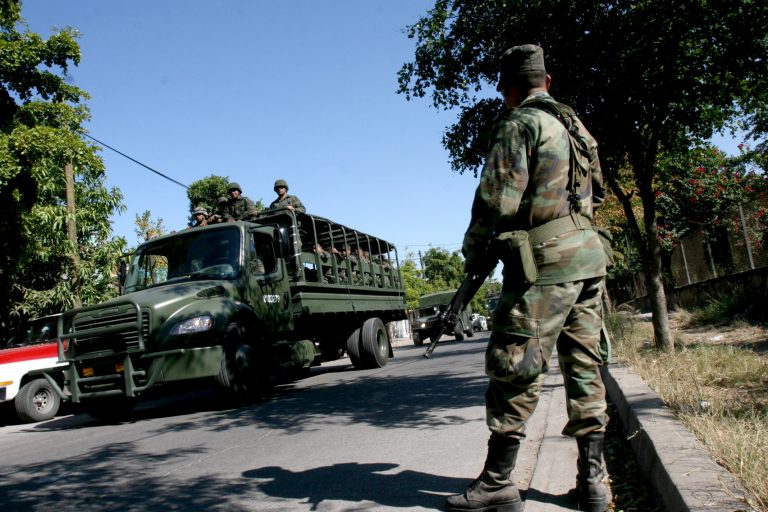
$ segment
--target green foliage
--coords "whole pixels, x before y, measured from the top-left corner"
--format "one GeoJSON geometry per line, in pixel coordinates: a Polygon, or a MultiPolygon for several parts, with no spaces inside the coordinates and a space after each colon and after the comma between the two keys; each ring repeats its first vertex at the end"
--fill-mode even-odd
{"type": "Polygon", "coordinates": [[[765,323],[768,319],[768,313],[762,305],[768,301],[768,292],[764,289],[746,289],[742,287],[738,287],[730,291],[714,294],[707,298],[706,303],[692,312],[691,325],[721,325],[730,323],[734,320],[742,320],[765,323]]]}
{"type": "MultiPolygon", "coordinates": [[[[552,94],[560,101],[574,106],[599,142],[601,158],[608,183],[624,209],[635,245],[641,254],[654,314],[666,315],[661,284],[661,254],[657,227],[654,182],[659,172],[658,154],[680,154],[722,128],[743,121],[757,135],[768,134],[768,58],[768,3],[745,0],[718,2],[647,0],[632,3],[618,0],[556,1],[436,0],[434,8],[407,29],[407,35],[417,42],[413,61],[405,63],[398,73],[399,91],[409,99],[430,95],[434,108],[460,108],[458,122],[447,130],[442,144],[449,150],[454,170],[476,172],[484,157],[483,132],[500,101],[478,98],[477,92],[497,82],[497,59],[508,46],[535,42],[544,47],[548,71],[553,75],[552,94]],[[642,199],[642,219],[635,218],[633,198],[642,199]],[[618,170],[631,169],[633,180],[621,180],[618,170]]],[[[672,343],[669,329],[654,321],[656,339],[663,347],[672,343]]]]}
{"type": "Polygon", "coordinates": [[[768,181],[764,175],[749,171],[741,160],[729,157],[718,149],[703,145],[689,152],[663,156],[660,161],[660,179],[655,192],[659,214],[659,235],[665,248],[670,251],[673,244],[690,231],[703,226],[717,227],[728,223],[740,204],[745,204],[768,191],[768,181]]]}
{"type": "Polygon", "coordinates": [[[421,277],[421,272],[413,260],[409,259],[402,263],[400,268],[403,278],[405,293],[406,305],[407,309],[412,310],[418,309],[418,301],[419,297],[425,294],[434,292],[440,289],[433,284],[429,283],[421,277]]]}
{"type": "MultiPolygon", "coordinates": [[[[230,197],[227,193],[227,186],[231,180],[226,176],[210,175],[210,176],[197,180],[190,185],[187,191],[187,195],[189,200],[189,226],[194,224],[193,210],[198,207],[204,207],[212,215],[218,212],[218,197],[230,197]]],[[[259,212],[265,208],[261,199],[253,201],[259,212]]]]}
{"type": "Polygon", "coordinates": [[[192,225],[194,219],[191,211],[198,207],[204,207],[210,214],[214,214],[217,210],[217,202],[219,197],[229,197],[227,193],[227,185],[231,180],[226,176],[209,175],[210,176],[194,181],[187,190],[187,194],[189,201],[189,224],[192,225]]]}
{"type": "Polygon", "coordinates": [[[135,215],[135,231],[139,243],[143,243],[166,233],[162,218],[153,221],[151,218],[151,213],[149,210],[145,210],[141,215],[135,215]]]}
{"type": "Polygon", "coordinates": [[[85,92],[67,83],[66,74],[69,66],[79,64],[80,53],[75,30],[65,29],[44,40],[30,31],[20,32],[15,27],[22,24],[18,3],[0,0],[0,200],[4,214],[0,219],[0,328],[8,329],[27,318],[61,311],[73,307],[78,296],[86,304],[98,302],[117,294],[113,276],[118,256],[125,246],[125,239],[111,239],[110,215],[123,209],[120,190],[104,188],[104,166],[96,147],[81,139],[82,125],[89,117],[88,109],[78,103],[87,97],[85,92]],[[64,167],[67,163],[72,165],[75,177],[75,214],[77,243],[73,244],[67,237],[67,214],[64,167]]]}
{"type": "Polygon", "coordinates": [[[465,276],[463,268],[463,259],[459,251],[455,251],[451,253],[444,249],[440,248],[431,248],[423,255],[424,271],[424,276],[427,282],[437,287],[437,290],[454,288],[458,288],[461,284],[465,276]]]}
{"type": "Polygon", "coordinates": [[[489,318],[492,312],[488,305],[489,298],[498,297],[501,291],[501,283],[493,278],[489,278],[480,288],[479,290],[473,298],[470,304],[473,312],[478,313],[489,318]]]}

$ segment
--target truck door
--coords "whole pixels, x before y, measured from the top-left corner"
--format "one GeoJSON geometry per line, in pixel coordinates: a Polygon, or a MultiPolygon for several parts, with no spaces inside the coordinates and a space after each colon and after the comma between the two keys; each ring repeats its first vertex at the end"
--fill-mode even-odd
{"type": "Polygon", "coordinates": [[[293,329],[293,320],[291,310],[291,300],[286,267],[284,258],[280,257],[274,235],[274,229],[270,227],[249,229],[249,239],[246,248],[246,263],[247,267],[249,296],[251,305],[272,333],[288,331],[293,329]]]}

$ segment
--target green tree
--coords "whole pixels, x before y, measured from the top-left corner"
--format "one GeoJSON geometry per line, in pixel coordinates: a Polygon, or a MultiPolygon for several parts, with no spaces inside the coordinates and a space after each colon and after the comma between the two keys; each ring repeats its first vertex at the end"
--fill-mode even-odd
{"type": "Polygon", "coordinates": [[[150,210],[146,210],[140,215],[136,214],[135,219],[135,227],[134,231],[140,244],[158,237],[165,234],[166,232],[163,219],[159,218],[152,220],[150,210]]]}
{"type": "Polygon", "coordinates": [[[230,181],[227,176],[210,175],[210,176],[194,181],[187,190],[187,194],[189,201],[189,217],[188,221],[189,225],[193,225],[194,219],[191,211],[198,207],[205,207],[211,216],[217,211],[218,201],[218,197],[228,197],[227,192],[227,186],[230,181]]]}
{"type": "Polygon", "coordinates": [[[440,248],[431,248],[423,255],[424,273],[425,280],[439,289],[459,288],[465,276],[463,268],[463,259],[459,251],[455,251],[451,253],[444,249],[440,248]]]}
{"type": "Polygon", "coordinates": [[[750,170],[741,159],[728,157],[722,150],[709,146],[701,146],[689,152],[661,157],[659,163],[661,171],[655,193],[659,212],[659,234],[663,247],[669,249],[690,232],[704,226],[709,229],[728,228],[732,218],[739,206],[755,199],[768,191],[768,181],[764,174],[758,174],[750,170]]]}
{"type": "Polygon", "coordinates": [[[426,281],[421,275],[421,271],[412,259],[407,259],[401,264],[400,268],[403,279],[405,292],[406,304],[407,309],[412,310],[418,309],[419,305],[419,297],[428,293],[431,293],[439,290],[436,286],[426,281]]]}
{"type": "Polygon", "coordinates": [[[501,107],[501,100],[477,97],[484,87],[496,84],[497,58],[507,47],[535,41],[545,49],[548,69],[554,77],[552,94],[562,102],[575,106],[601,145],[600,150],[607,181],[625,211],[635,246],[639,248],[649,291],[656,345],[664,350],[673,348],[661,275],[661,256],[654,185],[659,170],[658,155],[680,153],[740,118],[749,125],[759,122],[768,102],[768,3],[743,0],[720,2],[644,0],[633,2],[614,0],[599,1],[437,0],[433,9],[406,30],[417,43],[414,61],[405,63],[399,72],[399,91],[409,98],[430,95],[435,108],[460,108],[458,121],[446,131],[442,143],[450,151],[454,171],[478,171],[487,146],[484,136],[489,122],[501,107]],[[632,180],[625,185],[617,179],[619,169],[631,169],[632,180]],[[642,218],[636,217],[632,201],[638,195],[642,202],[642,218]]]}
{"type": "Polygon", "coordinates": [[[491,315],[492,312],[489,307],[488,302],[489,297],[494,297],[499,295],[501,291],[501,283],[491,277],[483,283],[478,291],[471,301],[470,305],[473,311],[487,317],[491,315]]]}
{"type": "Polygon", "coordinates": [[[122,208],[122,197],[118,189],[107,190],[103,185],[104,163],[96,154],[98,148],[82,140],[82,125],[89,115],[87,108],[79,103],[88,97],[85,92],[67,83],[66,74],[69,66],[79,64],[80,51],[76,41],[77,33],[71,29],[61,30],[45,40],[28,30],[20,31],[15,27],[23,25],[19,1],[0,0],[0,202],[3,206],[3,215],[0,219],[0,325],[9,328],[26,318],[60,311],[72,307],[79,298],[85,304],[101,301],[117,293],[114,278],[116,260],[126,241],[120,238],[112,239],[109,217],[122,208]],[[75,218],[77,224],[76,243],[69,242],[66,227],[69,217],[65,196],[64,166],[70,163],[74,170],[75,218]]]}

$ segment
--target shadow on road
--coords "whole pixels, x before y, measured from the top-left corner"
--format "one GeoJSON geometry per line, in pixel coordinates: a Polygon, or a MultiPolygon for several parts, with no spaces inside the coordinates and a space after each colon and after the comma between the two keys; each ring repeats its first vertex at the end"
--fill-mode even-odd
{"type": "MultiPolygon", "coordinates": [[[[166,417],[189,415],[188,421],[172,422],[159,427],[154,433],[177,432],[202,429],[218,432],[244,427],[279,429],[296,435],[321,429],[329,422],[336,424],[363,424],[383,428],[407,428],[430,429],[462,420],[444,412],[482,404],[487,381],[482,369],[482,357],[477,372],[462,373],[451,370],[453,359],[462,357],[468,353],[477,353],[477,347],[468,346],[459,350],[438,354],[428,361],[414,357],[404,358],[403,364],[430,364],[430,375],[414,375],[390,374],[390,366],[371,371],[350,371],[331,382],[324,381],[312,382],[310,377],[300,388],[294,383],[280,384],[259,401],[244,404],[225,399],[209,388],[171,395],[140,404],[126,422],[137,422],[166,417]]],[[[59,418],[30,427],[37,431],[79,429],[103,424],[85,414],[72,417],[59,418]]],[[[313,372],[313,377],[350,368],[343,365],[313,372]]]]}
{"type": "Polygon", "coordinates": [[[243,509],[231,500],[222,500],[223,496],[244,495],[249,492],[250,485],[238,478],[223,478],[213,475],[203,480],[186,480],[175,478],[158,478],[155,471],[146,471],[147,467],[157,468],[191,456],[201,456],[204,449],[170,449],[166,452],[147,453],[138,451],[133,443],[112,443],[94,449],[75,458],[65,459],[52,459],[45,462],[4,468],[0,472],[0,501],[4,511],[41,511],[110,510],[133,511],[168,510],[180,511],[223,510],[238,512],[243,509]]]}
{"type": "Polygon", "coordinates": [[[373,502],[380,506],[393,507],[411,507],[420,506],[425,508],[442,509],[446,495],[457,492],[465,487],[469,482],[464,479],[444,477],[408,470],[397,473],[392,473],[399,465],[388,463],[340,463],[329,466],[294,472],[280,467],[271,466],[250,470],[243,473],[244,477],[254,479],[260,492],[273,498],[298,500],[311,505],[311,510],[316,510],[319,504],[325,501],[341,500],[347,502],[373,502]]]}

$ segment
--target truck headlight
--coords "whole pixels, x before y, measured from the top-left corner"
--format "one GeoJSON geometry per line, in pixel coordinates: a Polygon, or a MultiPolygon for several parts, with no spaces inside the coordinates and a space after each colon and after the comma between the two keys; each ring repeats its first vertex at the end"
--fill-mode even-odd
{"type": "Polygon", "coordinates": [[[420,325],[421,328],[426,328],[426,323],[423,323],[423,321],[420,325]]]}
{"type": "Polygon", "coordinates": [[[206,331],[212,328],[213,324],[213,317],[209,315],[201,315],[203,316],[194,317],[178,323],[172,328],[170,334],[173,335],[177,335],[194,333],[206,331]]]}

